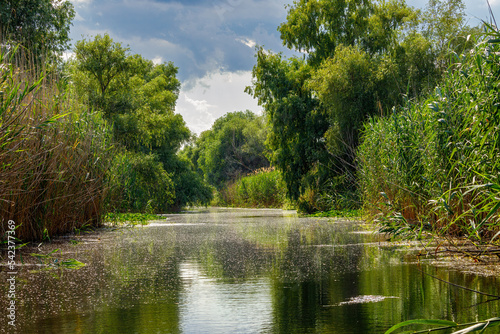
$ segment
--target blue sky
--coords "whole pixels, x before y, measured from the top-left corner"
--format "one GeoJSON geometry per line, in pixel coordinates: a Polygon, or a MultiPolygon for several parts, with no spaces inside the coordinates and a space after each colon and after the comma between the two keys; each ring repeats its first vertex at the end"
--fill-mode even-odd
{"type": "MultiPolygon", "coordinates": [[[[243,92],[245,86],[251,85],[251,70],[255,62],[255,45],[260,45],[275,52],[282,52],[289,56],[293,53],[282,46],[276,27],[286,19],[286,4],[292,4],[291,0],[119,0],[71,0],[75,7],[76,15],[71,33],[73,42],[107,32],[114,40],[130,47],[131,51],[156,62],[171,61],[179,68],[178,78],[182,81],[182,87],[176,109],[184,118],[189,128],[196,133],[209,129],[216,119],[228,112],[249,109],[257,113],[261,109],[249,95],[243,92]]],[[[488,14],[485,0],[465,0],[467,14],[470,18],[470,24],[475,25],[480,21],[473,17],[487,18],[488,14]]],[[[489,0],[494,12],[500,19],[500,0],[489,0]]],[[[426,0],[407,0],[408,4],[421,8],[425,6],[426,0]]]]}

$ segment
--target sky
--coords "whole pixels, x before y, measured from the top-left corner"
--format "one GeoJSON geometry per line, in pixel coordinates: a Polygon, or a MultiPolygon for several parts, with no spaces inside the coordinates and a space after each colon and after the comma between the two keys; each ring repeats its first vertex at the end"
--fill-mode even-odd
{"type": "MultiPolygon", "coordinates": [[[[286,57],[295,54],[283,46],[277,28],[286,18],[287,11],[285,6],[291,4],[293,0],[70,0],[74,5],[76,14],[71,31],[72,44],[81,39],[89,39],[98,34],[108,33],[114,41],[129,47],[132,53],[136,53],[157,63],[172,61],[178,69],[178,78],[181,82],[181,89],[177,103],[176,112],[181,114],[190,130],[197,134],[210,128],[215,120],[229,112],[247,110],[260,114],[262,109],[252,97],[244,92],[245,87],[251,85],[251,71],[255,63],[255,46],[261,46],[274,52],[282,52],[286,57]]],[[[486,19],[488,15],[486,0],[464,0],[470,25],[477,25],[480,19],[486,19]]],[[[500,0],[490,0],[493,11],[500,19],[500,0]]],[[[407,4],[421,8],[425,6],[427,0],[407,0],[407,4]]]]}

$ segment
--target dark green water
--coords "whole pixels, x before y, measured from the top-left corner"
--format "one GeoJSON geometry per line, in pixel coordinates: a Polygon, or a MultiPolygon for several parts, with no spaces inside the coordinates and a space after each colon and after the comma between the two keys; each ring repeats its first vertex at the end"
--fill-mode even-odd
{"type": "MultiPolygon", "coordinates": [[[[421,271],[430,273],[448,281],[493,294],[500,294],[499,278],[476,276],[433,265],[431,259],[418,262],[410,246],[388,245],[382,238],[367,231],[367,226],[355,222],[310,218],[297,218],[293,212],[277,210],[232,210],[212,209],[170,216],[165,222],[102,234],[100,240],[87,238],[86,243],[61,247],[64,257],[76,258],[88,265],[78,270],[44,270],[31,266],[20,267],[17,283],[18,306],[16,318],[17,333],[343,333],[382,333],[394,324],[408,319],[429,318],[468,322],[500,316],[500,301],[486,302],[488,297],[455,288],[425,275],[421,271]]],[[[7,287],[5,283],[0,300],[3,332],[7,332],[5,314],[7,287]]],[[[5,282],[6,269],[2,266],[0,277],[5,282]]],[[[496,328],[485,333],[500,333],[496,328]]]]}

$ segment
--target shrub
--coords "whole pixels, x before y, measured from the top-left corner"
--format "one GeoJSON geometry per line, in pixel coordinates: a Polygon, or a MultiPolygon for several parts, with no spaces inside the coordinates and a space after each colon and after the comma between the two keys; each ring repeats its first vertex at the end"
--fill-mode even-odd
{"type": "Polygon", "coordinates": [[[240,207],[264,207],[268,208],[275,207],[283,207],[286,201],[285,190],[286,192],[281,173],[273,168],[261,168],[248,175],[228,184],[227,187],[218,192],[215,202],[216,205],[224,205],[240,207]]]}
{"type": "Polygon", "coordinates": [[[118,212],[167,212],[175,197],[174,185],[169,174],[164,169],[162,164],[155,155],[151,154],[138,153],[125,151],[115,156],[110,172],[110,204],[109,211],[118,212]]]}

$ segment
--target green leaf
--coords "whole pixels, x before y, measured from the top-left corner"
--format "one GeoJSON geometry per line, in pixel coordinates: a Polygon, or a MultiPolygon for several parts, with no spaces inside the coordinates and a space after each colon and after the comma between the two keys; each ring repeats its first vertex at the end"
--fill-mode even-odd
{"type": "Polygon", "coordinates": [[[388,334],[393,332],[397,329],[405,326],[417,324],[433,325],[438,326],[447,326],[452,327],[457,326],[457,323],[451,321],[443,320],[421,319],[413,319],[415,320],[410,320],[399,323],[395,325],[385,332],[385,334],[388,334]]]}
{"type": "Polygon", "coordinates": [[[78,269],[84,266],[86,266],[86,264],[79,261],[75,259],[67,259],[69,260],[62,261],[60,265],[65,267],[69,269],[78,269]]]}

